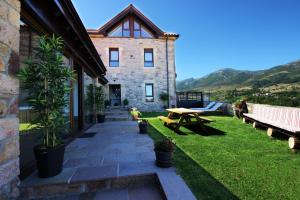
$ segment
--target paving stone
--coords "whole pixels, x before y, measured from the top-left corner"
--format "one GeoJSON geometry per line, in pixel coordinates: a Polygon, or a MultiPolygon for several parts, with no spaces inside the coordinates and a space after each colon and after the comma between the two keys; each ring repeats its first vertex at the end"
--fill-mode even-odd
{"type": "MultiPolygon", "coordinates": [[[[138,134],[137,122],[127,121],[123,122],[107,122],[93,126],[89,131],[98,133],[92,138],[84,139],[77,139],[67,146],[65,156],[65,160],[63,172],[56,177],[48,179],[42,180],[33,175],[23,181],[22,186],[26,184],[31,185],[63,183],[68,183],[72,184],[79,181],[87,181],[87,184],[96,183],[98,179],[103,184],[101,180],[111,179],[122,182],[121,187],[126,187],[128,183],[127,178],[145,175],[157,175],[166,193],[168,199],[182,199],[187,200],[195,198],[183,180],[177,175],[174,167],[168,168],[160,168],[155,165],[155,154],[153,150],[154,146],[152,139],[146,134],[138,134]]],[[[129,198],[127,190],[127,198],[132,200],[139,199],[146,200],[148,196],[152,199],[161,199],[155,196],[157,193],[156,188],[149,188],[129,188],[131,196],[129,198]]],[[[124,191],[113,190],[109,190],[105,192],[89,193],[79,196],[79,200],[92,199],[95,195],[95,199],[114,199],[109,195],[114,195],[115,199],[119,198],[118,194],[123,194],[120,198],[124,197],[124,191]]],[[[93,185],[94,189],[85,191],[94,191],[100,186],[93,185]]],[[[92,186],[86,185],[87,189],[92,186]]],[[[106,184],[104,186],[99,188],[106,188],[106,184]]]]}
{"type": "Polygon", "coordinates": [[[104,165],[106,166],[96,167],[91,167],[79,168],[72,177],[70,183],[81,181],[102,180],[112,178],[116,178],[118,175],[118,165],[104,165]]]}
{"type": "Polygon", "coordinates": [[[64,164],[64,168],[71,168],[88,167],[101,166],[103,162],[103,157],[101,156],[93,156],[95,157],[91,157],[79,158],[71,159],[67,160],[64,164]]]}
{"type": "Polygon", "coordinates": [[[96,193],[94,200],[129,200],[128,193],[128,189],[124,188],[126,189],[118,189],[103,191],[96,193]]]}
{"type": "Polygon", "coordinates": [[[66,159],[70,159],[83,158],[87,157],[88,153],[89,152],[83,151],[72,151],[74,152],[67,151],[69,152],[65,152],[64,158],[66,159]]]}
{"type": "Polygon", "coordinates": [[[67,168],[69,169],[64,169],[61,173],[53,177],[47,178],[39,178],[37,172],[37,171],[23,181],[21,183],[21,187],[37,186],[40,185],[55,184],[68,183],[73,174],[76,172],[76,169],[72,168],[67,168]]]}
{"type": "Polygon", "coordinates": [[[129,196],[129,200],[161,200],[163,199],[157,186],[151,185],[145,185],[141,186],[138,186],[129,188],[128,190],[129,196]]]}
{"type": "Polygon", "coordinates": [[[120,163],[119,166],[119,175],[120,177],[125,176],[138,175],[151,174],[155,174],[159,169],[156,167],[154,162],[145,162],[141,163],[120,163]]]}
{"type": "Polygon", "coordinates": [[[167,197],[167,199],[178,200],[183,200],[181,199],[188,200],[196,200],[196,198],[180,176],[173,172],[165,172],[167,171],[158,173],[158,176],[162,187],[167,197]]]}

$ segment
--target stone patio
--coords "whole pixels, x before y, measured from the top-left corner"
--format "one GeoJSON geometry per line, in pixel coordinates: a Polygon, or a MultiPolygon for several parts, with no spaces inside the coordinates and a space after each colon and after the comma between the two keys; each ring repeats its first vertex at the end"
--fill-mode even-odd
{"type": "Polygon", "coordinates": [[[185,199],[183,200],[196,199],[181,177],[176,174],[175,168],[169,168],[165,169],[156,167],[155,160],[154,148],[152,139],[146,134],[139,134],[138,129],[137,122],[131,121],[109,121],[102,124],[97,124],[90,128],[86,133],[97,132],[93,137],[83,138],[78,138],[66,147],[64,166],[63,172],[59,175],[48,179],[42,179],[38,178],[36,172],[21,183],[21,189],[23,197],[30,198],[41,196],[45,193],[50,195],[63,195],[63,197],[53,199],[125,199],[131,200],[144,198],[142,199],[185,199]],[[65,185],[69,186],[67,190],[62,189],[65,185]],[[58,191],[56,186],[61,186],[58,191]],[[91,188],[98,188],[92,191],[91,188]]]}

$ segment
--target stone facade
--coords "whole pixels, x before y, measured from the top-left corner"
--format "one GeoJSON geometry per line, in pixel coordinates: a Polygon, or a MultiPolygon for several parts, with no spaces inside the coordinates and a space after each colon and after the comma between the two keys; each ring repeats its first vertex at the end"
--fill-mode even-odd
{"type": "Polygon", "coordinates": [[[168,65],[169,87],[169,106],[176,106],[176,96],[175,81],[176,77],[175,62],[175,38],[169,38],[168,41],[164,38],[122,38],[102,37],[98,35],[91,35],[91,38],[107,69],[107,73],[106,77],[109,81],[106,87],[106,93],[108,98],[110,84],[121,84],[121,101],[128,98],[129,106],[136,107],[143,111],[155,111],[162,110],[164,105],[159,99],[159,95],[163,92],[167,93],[167,70],[166,47],[166,42],[168,45],[168,65]],[[109,48],[119,48],[119,67],[109,67],[109,48]],[[144,67],[144,49],[149,49],[147,48],[153,49],[154,67],[144,67]],[[146,102],[145,91],[145,83],[152,83],[154,87],[154,102],[146,102]]]}
{"type": "Polygon", "coordinates": [[[18,132],[19,124],[17,116],[18,112],[18,105],[19,83],[15,75],[19,68],[19,36],[20,14],[20,0],[1,0],[0,3],[0,178],[0,199],[12,199],[17,198],[19,194],[18,187],[19,181],[18,177],[19,173],[19,134],[18,132]]]}

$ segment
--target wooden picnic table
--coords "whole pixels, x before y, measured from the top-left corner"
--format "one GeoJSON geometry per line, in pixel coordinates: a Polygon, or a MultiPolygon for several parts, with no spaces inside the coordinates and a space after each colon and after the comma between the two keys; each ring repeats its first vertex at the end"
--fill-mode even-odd
{"type": "Polygon", "coordinates": [[[172,126],[174,127],[174,131],[178,131],[181,126],[186,125],[190,125],[195,124],[200,125],[200,126],[204,131],[205,129],[204,124],[205,122],[209,122],[213,121],[207,118],[203,117],[200,116],[200,114],[204,112],[200,110],[195,110],[183,108],[174,108],[170,109],[166,109],[169,113],[167,117],[161,116],[157,117],[161,120],[165,122],[163,123],[167,126],[172,126]],[[179,117],[179,122],[173,119],[177,117],[179,117]],[[192,121],[192,119],[196,119],[196,121],[192,121]]]}

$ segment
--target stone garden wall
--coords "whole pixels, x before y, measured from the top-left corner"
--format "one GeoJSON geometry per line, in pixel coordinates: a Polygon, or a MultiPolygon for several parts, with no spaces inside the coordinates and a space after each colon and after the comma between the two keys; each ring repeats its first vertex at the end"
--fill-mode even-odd
{"type": "MultiPolygon", "coordinates": [[[[167,92],[167,76],[166,53],[166,39],[118,38],[112,38],[98,37],[93,35],[91,38],[103,62],[107,69],[107,73],[106,77],[109,81],[106,87],[106,92],[108,95],[108,84],[121,84],[121,96],[122,102],[125,98],[129,100],[129,106],[133,106],[145,111],[153,111],[162,110],[164,104],[159,99],[159,94],[163,92],[167,92]],[[119,67],[109,67],[109,48],[119,48],[119,67]],[[154,57],[154,67],[144,67],[144,48],[152,48],[154,57]],[[146,102],[145,93],[145,83],[154,83],[154,102],[146,102]]],[[[176,78],[175,63],[174,40],[170,39],[168,41],[169,73],[169,84],[170,106],[176,105],[175,78],[176,78]]]]}
{"type": "Polygon", "coordinates": [[[19,0],[1,0],[0,3],[0,199],[15,199],[19,194],[17,187],[19,183],[18,174],[19,176],[19,137],[18,130],[19,122],[17,117],[18,111],[18,105],[19,83],[15,75],[19,68],[19,37],[20,15],[20,4],[19,0]]]}

